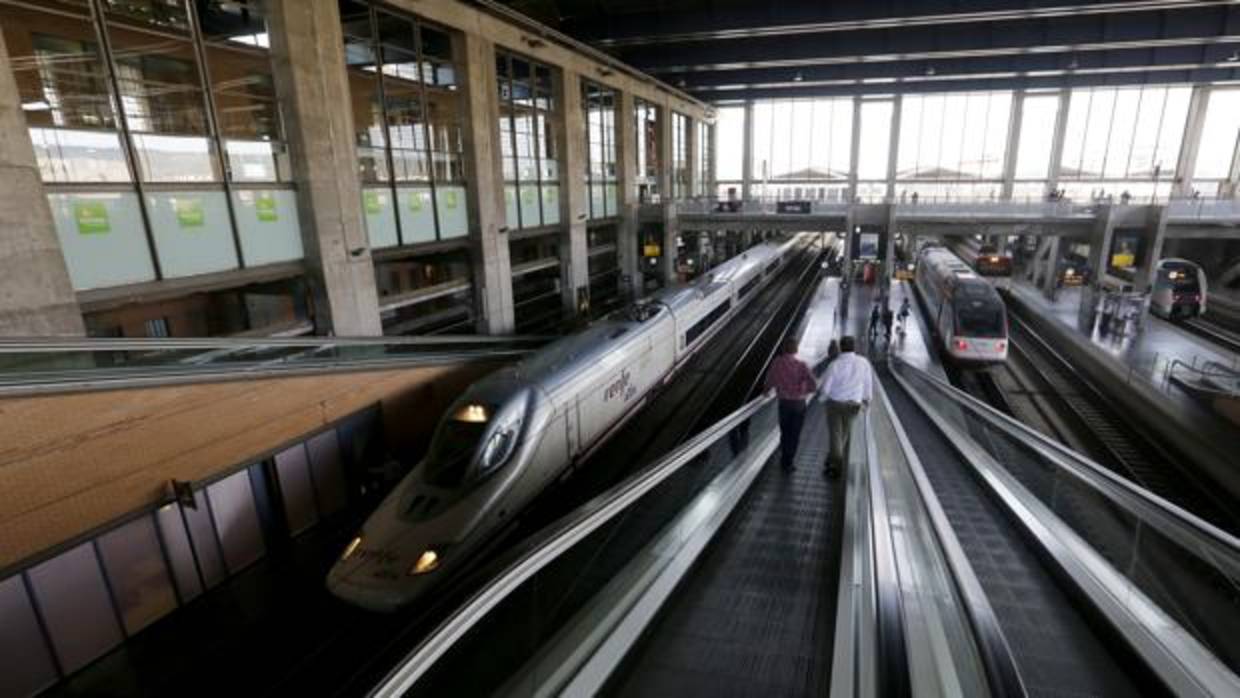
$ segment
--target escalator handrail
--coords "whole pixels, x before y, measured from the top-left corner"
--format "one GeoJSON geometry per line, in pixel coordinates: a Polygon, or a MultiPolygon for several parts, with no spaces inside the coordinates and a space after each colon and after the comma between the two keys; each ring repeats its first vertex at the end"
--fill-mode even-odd
{"type": "Polygon", "coordinates": [[[1163,533],[1173,538],[1187,549],[1206,548],[1209,555],[1198,554],[1212,564],[1225,564],[1229,575],[1234,578],[1240,577],[1240,539],[1171,502],[1137,485],[1099,464],[945,382],[893,356],[892,362],[903,369],[915,372],[919,378],[939,388],[943,394],[1019,441],[1031,447],[1051,463],[1140,520],[1152,520],[1163,533]]]}
{"type": "Polygon", "coordinates": [[[472,345],[539,344],[551,341],[552,337],[536,335],[495,336],[479,335],[434,335],[405,337],[386,336],[380,337],[232,337],[158,338],[66,337],[0,338],[0,354],[17,353],[91,352],[112,351],[150,351],[198,349],[209,350],[241,350],[259,347],[294,347],[321,348],[357,346],[417,346],[472,345]]]}
{"type": "Polygon", "coordinates": [[[872,535],[877,642],[876,687],[878,696],[905,698],[912,695],[908,657],[904,630],[905,618],[891,523],[888,513],[886,496],[877,455],[877,449],[868,408],[864,413],[864,427],[868,476],[869,509],[872,535]]]}
{"type": "Polygon", "coordinates": [[[898,442],[908,461],[910,476],[921,498],[923,507],[943,555],[950,569],[952,581],[964,604],[986,673],[987,682],[992,696],[1012,698],[1028,694],[1010,646],[988,597],[952,530],[951,525],[926,474],[915,449],[896,413],[881,382],[876,382],[876,392],[891,421],[898,442]]]}
{"type": "Polygon", "coordinates": [[[628,507],[726,436],[734,428],[747,420],[774,400],[774,394],[769,392],[756,398],[693,437],[655,463],[583,505],[554,527],[537,546],[526,552],[477,592],[424,640],[370,692],[371,696],[401,696],[466,634],[492,610],[530,578],[599,528],[625,512],[628,507]]]}

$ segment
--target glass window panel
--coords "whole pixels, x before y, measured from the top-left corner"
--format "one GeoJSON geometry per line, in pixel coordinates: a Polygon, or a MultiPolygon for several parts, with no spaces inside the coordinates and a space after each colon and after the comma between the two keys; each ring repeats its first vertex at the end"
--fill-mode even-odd
{"type": "Polygon", "coordinates": [[[189,30],[188,17],[182,0],[104,0],[103,7],[110,20],[169,31],[185,33],[189,30]]]}
{"type": "Polygon", "coordinates": [[[222,557],[216,530],[210,514],[208,502],[205,492],[200,489],[195,491],[196,508],[183,508],[182,512],[186,520],[203,579],[207,587],[211,588],[226,578],[227,574],[222,557]]]}
{"type": "Polygon", "coordinates": [[[1165,106],[1162,115],[1157,147],[1154,162],[1155,179],[1174,177],[1182,145],[1183,134],[1187,121],[1188,110],[1191,97],[1191,87],[1186,86],[1168,87],[1165,106]]]}
{"type": "Polygon", "coordinates": [[[1141,95],[1134,123],[1133,136],[1126,169],[1126,177],[1147,179],[1152,177],[1161,125],[1166,102],[1167,89],[1163,87],[1146,87],[1140,90],[1141,95]]]}
{"type": "Polygon", "coordinates": [[[852,99],[845,98],[832,100],[831,135],[831,171],[835,178],[845,179],[849,176],[852,167],[851,160],[851,144],[854,125],[853,120],[854,113],[852,99]]]}
{"type": "Polygon", "coordinates": [[[543,182],[541,186],[542,194],[542,213],[544,225],[554,225],[560,222],[560,213],[559,184],[553,183],[543,182]]]}
{"type": "Polygon", "coordinates": [[[108,80],[92,25],[86,14],[74,17],[4,4],[0,6],[0,22],[18,92],[17,98],[29,127],[42,177],[46,182],[125,182],[130,178],[116,128],[108,80]]]}
{"type": "Polygon", "coordinates": [[[27,574],[48,633],[63,670],[67,673],[75,671],[121,642],[123,638],[96,554],[93,543],[87,542],[29,569],[27,574]]]}
{"type": "Polygon", "coordinates": [[[238,262],[224,191],[159,191],[146,194],[148,214],[163,276],[170,278],[220,271],[237,268],[238,262]]]}
{"type": "Polygon", "coordinates": [[[459,238],[467,236],[469,228],[469,220],[466,192],[464,185],[444,184],[436,184],[435,196],[439,223],[440,239],[459,238]]]}
{"type": "Polygon", "coordinates": [[[306,443],[320,514],[326,516],[344,508],[347,503],[347,492],[337,436],[335,430],[328,430],[309,439],[306,443]]]}
{"type": "Polygon", "coordinates": [[[1007,140],[1012,104],[1012,92],[992,92],[987,95],[986,124],[984,139],[985,144],[982,155],[980,171],[980,177],[987,179],[999,179],[1003,177],[1003,168],[1006,152],[1007,140]]]}
{"type": "Polygon", "coordinates": [[[183,603],[195,598],[201,593],[202,589],[193,552],[190,546],[186,524],[182,517],[180,506],[176,504],[167,504],[157,509],[155,516],[171,565],[173,575],[183,603]]]}
{"type": "Polygon", "coordinates": [[[214,154],[209,140],[201,137],[164,135],[144,133],[131,133],[140,171],[146,181],[186,183],[209,182],[216,180],[214,154]]]}
{"type": "Polygon", "coordinates": [[[941,129],[939,160],[932,176],[936,179],[960,179],[978,176],[981,154],[984,144],[985,104],[984,95],[960,94],[945,95],[941,129]],[[965,130],[972,135],[967,141],[972,150],[966,153],[965,130]],[[967,165],[969,172],[961,171],[967,165]]]}
{"type": "Polygon", "coordinates": [[[229,571],[234,574],[258,559],[266,552],[247,469],[211,484],[208,488],[214,522],[218,532],[225,562],[229,571]]]}
{"type": "Polygon", "coordinates": [[[890,144],[890,129],[893,106],[890,100],[862,102],[861,117],[860,149],[858,177],[868,179],[886,177],[890,144]]]}
{"type": "Polygon", "coordinates": [[[920,95],[905,95],[902,99],[900,132],[899,136],[896,179],[913,178],[917,176],[919,155],[922,138],[924,97],[920,95]]]}
{"type": "Polygon", "coordinates": [[[389,178],[385,149],[387,141],[377,71],[378,60],[371,29],[369,9],[364,4],[344,0],[340,4],[340,8],[347,78],[349,85],[355,135],[359,161],[359,175],[364,183],[387,182],[389,178]]]}
{"type": "Polygon", "coordinates": [[[1083,151],[1085,147],[1092,91],[1088,89],[1074,89],[1071,94],[1068,121],[1066,125],[1060,171],[1060,179],[1077,179],[1081,177],[1083,151]]]}
{"type": "Polygon", "coordinates": [[[1027,95],[1024,100],[1022,114],[1015,175],[1017,179],[1045,179],[1049,173],[1049,164],[1054,136],[1054,128],[1060,100],[1057,95],[1043,95],[1033,96],[1027,95]]]}
{"type": "Polygon", "coordinates": [[[276,454],[274,460],[287,524],[291,534],[296,535],[314,525],[318,520],[317,506],[305,446],[301,443],[276,454]]]}
{"type": "Polygon", "coordinates": [[[930,95],[925,98],[923,109],[923,125],[920,130],[918,164],[917,177],[932,177],[939,167],[943,145],[943,114],[946,107],[946,95],[930,95]]]}
{"type": "Polygon", "coordinates": [[[399,244],[396,223],[396,216],[392,190],[386,186],[367,186],[362,189],[363,208],[368,236],[371,246],[376,249],[394,246],[399,244]]]}
{"type": "Polygon", "coordinates": [[[243,255],[248,267],[300,259],[304,257],[295,191],[284,189],[246,189],[232,191],[234,211],[243,255]]]}
{"type": "Polygon", "coordinates": [[[401,204],[399,211],[403,244],[412,244],[435,241],[436,233],[431,188],[424,185],[397,186],[397,196],[401,204]]]}
{"type": "Polygon", "coordinates": [[[1142,89],[1124,89],[1117,92],[1113,109],[1113,117],[1110,127],[1105,163],[1103,173],[1105,177],[1119,179],[1126,177],[1142,99],[1142,89]]]}
{"type": "Polygon", "coordinates": [[[3,621],[0,625],[0,676],[4,677],[3,691],[6,695],[21,696],[33,695],[56,681],[57,674],[28,595],[22,575],[17,574],[0,582],[0,617],[3,621]]]}
{"type": "Polygon", "coordinates": [[[1224,179],[1228,177],[1233,155],[1240,135],[1240,89],[1216,89],[1211,93],[1207,107],[1196,164],[1193,175],[1195,179],[1224,179]]]}
{"type": "Polygon", "coordinates": [[[153,518],[149,515],[138,518],[100,536],[97,542],[101,559],[107,574],[115,602],[128,634],[132,635],[176,608],[177,600],[161,549],[153,518]]]}
{"type": "Polygon", "coordinates": [[[1113,122],[1114,107],[1116,99],[1116,90],[1111,88],[1092,89],[1081,157],[1080,174],[1081,178],[1097,178],[1102,175],[1105,163],[1108,139],[1113,122]]]}
{"type": "Polygon", "coordinates": [[[47,195],[59,241],[75,290],[109,287],[154,280],[155,275],[137,196],[131,192],[110,193],[51,193],[47,195]]]}
{"type": "Polygon", "coordinates": [[[744,107],[723,107],[717,111],[717,136],[715,146],[717,162],[717,176],[720,181],[739,180],[743,178],[744,115],[744,107]]]}

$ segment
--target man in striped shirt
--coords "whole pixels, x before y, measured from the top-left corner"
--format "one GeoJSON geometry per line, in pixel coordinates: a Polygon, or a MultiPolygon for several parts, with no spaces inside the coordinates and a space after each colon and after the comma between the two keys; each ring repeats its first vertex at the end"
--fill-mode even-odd
{"type": "Polygon", "coordinates": [[[794,459],[805,416],[807,398],[815,392],[817,384],[807,365],[797,357],[798,344],[796,339],[791,338],[784,340],[780,355],[774,359],[766,377],[765,385],[767,389],[775,389],[779,402],[779,418],[781,437],[781,464],[786,473],[795,470],[794,459]]]}

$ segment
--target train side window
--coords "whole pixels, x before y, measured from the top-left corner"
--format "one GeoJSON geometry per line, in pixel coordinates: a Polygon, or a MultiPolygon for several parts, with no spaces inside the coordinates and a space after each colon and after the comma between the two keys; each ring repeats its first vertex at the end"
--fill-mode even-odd
{"type": "Polygon", "coordinates": [[[741,287],[738,293],[738,298],[743,298],[754,289],[760,280],[761,277],[755,276],[741,287]]]}
{"type": "Polygon", "coordinates": [[[685,345],[688,346],[692,344],[716,322],[731,309],[731,301],[727,300],[718,306],[687,330],[685,336],[685,345]]]}

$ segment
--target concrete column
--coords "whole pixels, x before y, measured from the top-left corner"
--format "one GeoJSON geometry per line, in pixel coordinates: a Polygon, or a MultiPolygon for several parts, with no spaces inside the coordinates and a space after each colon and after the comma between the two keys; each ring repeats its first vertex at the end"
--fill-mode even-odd
{"type": "Polygon", "coordinates": [[[893,106],[891,122],[889,132],[889,146],[886,178],[887,182],[885,198],[889,202],[893,202],[895,198],[896,171],[898,166],[898,150],[900,139],[900,135],[902,108],[902,95],[896,94],[893,99],[893,106]]]}
{"type": "Polygon", "coordinates": [[[620,221],[617,232],[618,262],[621,274],[622,293],[627,294],[626,301],[640,295],[641,283],[640,258],[638,252],[638,236],[639,222],[636,177],[636,132],[634,124],[634,99],[632,94],[627,92],[617,92],[616,134],[617,200],[620,221]]]}
{"type": "Polygon", "coordinates": [[[858,189],[858,179],[860,146],[862,102],[860,96],[853,96],[853,114],[850,150],[850,162],[848,196],[849,202],[856,200],[858,189]]]}
{"type": "Polygon", "coordinates": [[[588,298],[589,287],[587,221],[589,204],[585,176],[587,165],[586,140],[586,126],[583,108],[580,75],[565,68],[556,87],[556,101],[563,109],[563,119],[557,120],[556,135],[558,150],[561,155],[560,169],[561,207],[561,233],[559,245],[562,299],[566,317],[574,317],[577,313],[580,298],[588,298]]]}
{"type": "Polygon", "coordinates": [[[1093,285],[1098,286],[1104,281],[1109,268],[1110,256],[1116,220],[1114,206],[1103,204],[1097,207],[1097,211],[1090,240],[1089,264],[1093,271],[1093,285]]]}
{"type": "Polygon", "coordinates": [[[499,101],[495,69],[495,48],[491,40],[466,32],[454,45],[454,57],[463,72],[464,112],[470,119],[464,134],[466,176],[471,185],[467,190],[467,203],[471,220],[470,237],[476,305],[480,310],[476,325],[478,332],[494,335],[513,333],[515,326],[515,318],[508,237],[509,225],[506,219],[502,173],[502,153],[498,140],[499,101]]]}
{"type": "Polygon", "coordinates": [[[1228,179],[1219,195],[1228,198],[1235,198],[1240,190],[1240,129],[1238,129],[1236,140],[1233,149],[1233,154],[1228,179]]]}
{"type": "Polygon", "coordinates": [[[21,100],[3,38],[0,34],[0,182],[4,183],[0,188],[0,336],[80,336],[85,334],[83,321],[58,238],[21,106],[21,100]]]}
{"type": "Polygon", "coordinates": [[[746,100],[744,106],[743,150],[742,157],[742,173],[743,179],[741,193],[742,200],[752,199],[752,185],[754,177],[753,148],[754,139],[753,100],[746,100]]]}
{"type": "Polygon", "coordinates": [[[677,278],[675,264],[677,247],[676,242],[678,226],[675,208],[675,200],[672,196],[674,119],[670,103],[665,102],[660,106],[659,123],[659,141],[658,146],[660,165],[658,174],[663,225],[659,273],[665,284],[675,282],[677,278]]]}
{"type": "Polygon", "coordinates": [[[298,188],[298,207],[305,258],[315,298],[314,316],[317,331],[342,336],[382,334],[373,261],[362,214],[350,92],[345,67],[340,19],[337,4],[321,2],[305,3],[294,0],[274,0],[269,7],[269,27],[275,86],[285,122],[293,176],[298,188]]]}
{"type": "Polygon", "coordinates": [[[1171,198],[1190,197],[1193,192],[1193,169],[1196,163],[1211,91],[1210,85],[1198,85],[1193,87],[1180,151],[1176,166],[1175,182],[1171,190],[1171,198]]]}
{"type": "Polygon", "coordinates": [[[1134,290],[1138,292],[1148,292],[1153,285],[1155,278],[1156,263],[1161,259],[1165,240],[1169,208],[1167,205],[1151,205],[1149,209],[1147,228],[1147,236],[1144,254],[1134,273],[1134,290]]]}
{"type": "Polygon", "coordinates": [[[1064,88],[1059,91],[1059,97],[1048,169],[1046,189],[1047,193],[1058,189],[1065,138],[1072,93],[1070,89],[1064,88]]]}
{"type": "MultiPolygon", "coordinates": [[[[1047,240],[1045,257],[1042,261],[1042,268],[1041,287],[1046,297],[1053,297],[1057,283],[1059,256],[1059,249],[1061,240],[1059,236],[1053,236],[1047,240]]],[[[1038,257],[1043,257],[1040,249],[1038,257]]]]}
{"type": "Polygon", "coordinates": [[[1023,119],[1023,105],[1025,98],[1025,91],[1021,89],[1014,92],[1007,133],[1003,167],[1003,178],[1000,199],[1010,200],[1013,196],[1020,135],[1023,119]]]}

